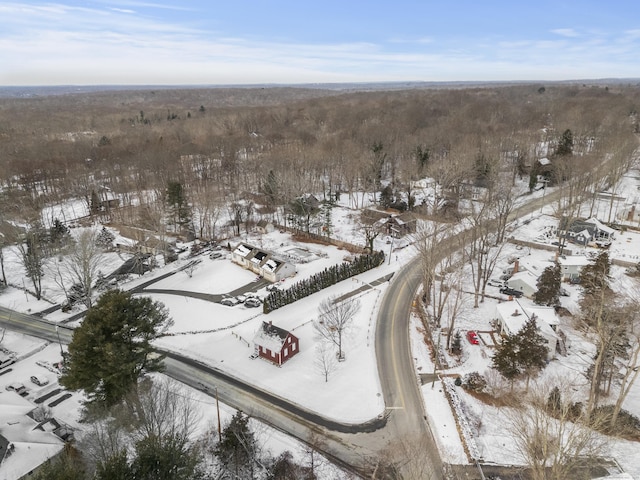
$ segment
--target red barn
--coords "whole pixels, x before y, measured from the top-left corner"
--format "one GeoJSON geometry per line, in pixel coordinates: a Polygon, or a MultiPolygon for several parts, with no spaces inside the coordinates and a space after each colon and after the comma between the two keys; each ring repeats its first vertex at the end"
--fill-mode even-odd
{"type": "Polygon", "coordinates": [[[280,366],[290,358],[299,352],[299,339],[291,333],[279,327],[272,325],[272,322],[263,322],[261,327],[253,340],[258,356],[272,362],[277,365],[280,366]]]}

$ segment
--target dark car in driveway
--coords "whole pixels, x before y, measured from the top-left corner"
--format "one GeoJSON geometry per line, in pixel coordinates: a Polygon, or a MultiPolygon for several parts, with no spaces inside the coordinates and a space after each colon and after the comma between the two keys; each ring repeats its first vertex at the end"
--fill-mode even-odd
{"type": "Polygon", "coordinates": [[[502,293],[502,294],[519,298],[523,296],[523,292],[520,291],[509,287],[504,287],[500,289],[500,293],[502,293]]]}

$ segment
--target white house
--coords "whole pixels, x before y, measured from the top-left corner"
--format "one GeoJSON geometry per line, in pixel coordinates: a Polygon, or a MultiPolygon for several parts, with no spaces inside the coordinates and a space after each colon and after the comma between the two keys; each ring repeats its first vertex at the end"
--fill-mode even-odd
{"type": "Polygon", "coordinates": [[[284,260],[277,258],[271,253],[245,243],[239,243],[232,252],[231,259],[233,262],[262,276],[269,281],[276,282],[293,275],[297,272],[295,265],[284,260]]]}
{"type": "Polygon", "coordinates": [[[521,270],[511,276],[507,282],[508,287],[522,292],[525,297],[532,298],[537,290],[537,276],[528,270],[521,270]]]}
{"type": "Polygon", "coordinates": [[[574,256],[562,256],[558,257],[558,263],[560,264],[561,270],[562,281],[573,281],[579,279],[582,268],[590,263],[589,259],[585,256],[576,255],[574,256]]]}
{"type": "Polygon", "coordinates": [[[46,422],[38,422],[26,414],[35,408],[30,402],[14,392],[7,391],[0,394],[0,479],[14,479],[26,478],[36,471],[41,464],[59,454],[64,448],[64,441],[50,430],[46,422]]]}
{"type": "Polygon", "coordinates": [[[550,317],[547,309],[538,311],[536,307],[531,307],[523,308],[519,302],[510,301],[496,304],[496,317],[500,326],[500,333],[506,335],[515,335],[521,330],[529,319],[534,317],[540,334],[545,338],[549,351],[547,356],[547,360],[551,360],[555,355],[558,341],[559,338],[552,327],[547,321],[550,317]]]}

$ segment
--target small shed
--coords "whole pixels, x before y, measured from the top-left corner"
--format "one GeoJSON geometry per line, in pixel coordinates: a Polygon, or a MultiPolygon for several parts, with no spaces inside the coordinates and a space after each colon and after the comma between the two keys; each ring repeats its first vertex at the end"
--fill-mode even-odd
{"type": "Polygon", "coordinates": [[[257,232],[263,234],[267,234],[272,232],[276,229],[275,228],[273,223],[265,219],[260,219],[256,224],[256,228],[257,232]]]}
{"type": "Polygon", "coordinates": [[[267,322],[263,322],[253,341],[258,356],[280,366],[293,356],[299,352],[299,339],[289,331],[273,325],[271,321],[267,322]]]}

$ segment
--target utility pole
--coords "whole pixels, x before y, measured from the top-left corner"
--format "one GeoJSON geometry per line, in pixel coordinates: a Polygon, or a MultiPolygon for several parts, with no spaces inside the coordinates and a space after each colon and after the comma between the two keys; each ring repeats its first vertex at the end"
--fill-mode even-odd
{"type": "Polygon", "coordinates": [[[222,440],[221,429],[221,425],[220,412],[219,405],[218,390],[216,386],[215,391],[216,398],[217,418],[218,430],[219,442],[223,441],[222,440]]]}
{"type": "Polygon", "coordinates": [[[62,358],[63,362],[64,360],[64,354],[63,349],[61,343],[59,332],[59,326],[57,325],[56,324],[55,328],[59,344],[62,358]]]}

